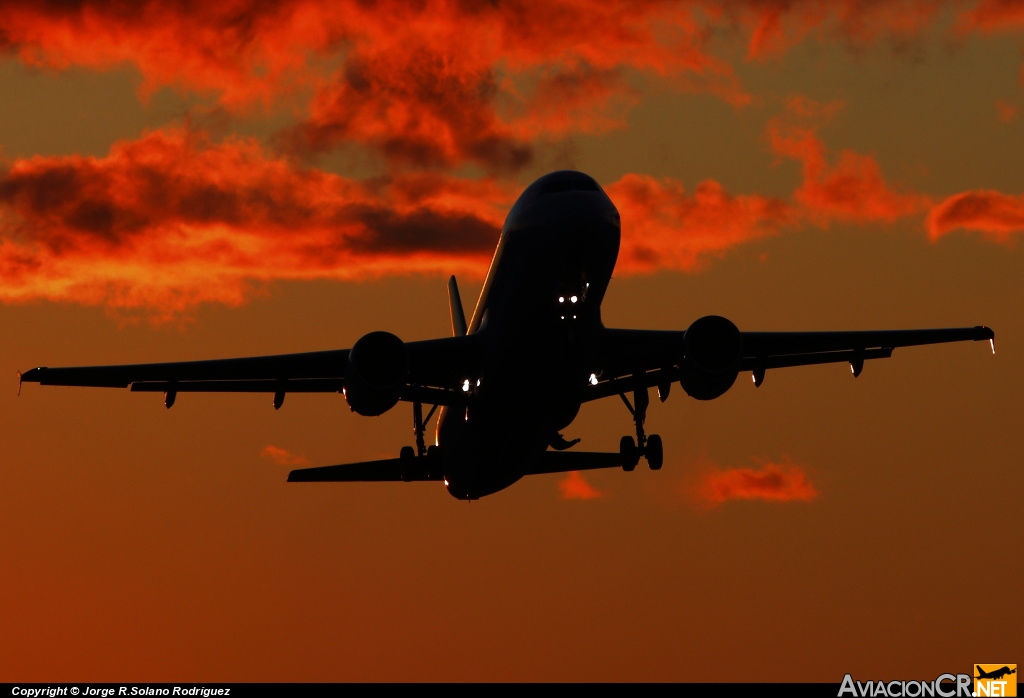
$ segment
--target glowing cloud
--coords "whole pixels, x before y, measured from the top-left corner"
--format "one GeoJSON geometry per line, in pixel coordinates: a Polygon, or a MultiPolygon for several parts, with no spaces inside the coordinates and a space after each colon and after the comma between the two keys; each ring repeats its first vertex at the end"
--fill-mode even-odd
{"type": "Polygon", "coordinates": [[[719,256],[732,247],[777,232],[780,226],[794,219],[792,207],[781,200],[753,195],[735,196],[728,194],[718,182],[710,181],[699,183],[692,196],[687,195],[681,182],[670,179],[657,180],[649,176],[630,174],[605,188],[619,210],[622,222],[622,239],[617,270],[628,273],[649,272],[665,268],[693,271],[709,258],[719,256]]]}
{"type": "Polygon", "coordinates": [[[260,457],[272,460],[276,465],[291,466],[302,466],[310,464],[304,456],[293,454],[285,449],[276,447],[272,445],[267,445],[260,451],[260,457]]]}
{"type": "Polygon", "coordinates": [[[787,115],[771,120],[767,130],[770,146],[777,155],[801,161],[803,181],[793,196],[805,215],[818,226],[828,226],[831,221],[860,222],[888,222],[926,210],[930,203],[927,198],[913,193],[900,193],[891,188],[885,181],[878,164],[872,157],[847,150],[840,151],[838,163],[833,166],[828,163],[826,148],[817,135],[817,123],[831,118],[842,106],[837,103],[823,105],[799,96],[789,101],[787,115]]]}
{"type": "Polygon", "coordinates": [[[632,102],[626,72],[635,71],[667,78],[676,89],[710,91],[738,106],[751,100],[741,89],[729,63],[708,53],[708,19],[698,6],[651,1],[624,6],[568,0],[459,3],[431,0],[423,3],[295,0],[267,3],[255,0],[199,6],[177,0],[153,0],[135,13],[103,0],[37,5],[0,0],[4,21],[0,45],[29,65],[61,69],[75,65],[101,70],[128,63],[143,73],[143,97],[166,85],[196,92],[235,112],[255,104],[269,109],[287,97],[312,102],[297,109],[301,123],[283,130],[277,142],[298,151],[317,152],[348,143],[364,144],[394,163],[441,167],[471,162],[493,169],[514,169],[531,161],[533,138],[577,132],[598,132],[623,126],[623,112],[632,102]]]}
{"type": "Polygon", "coordinates": [[[957,194],[944,200],[933,208],[927,217],[926,225],[930,238],[934,240],[958,228],[981,232],[998,241],[1007,242],[1013,233],[1024,233],[1024,196],[1013,196],[994,191],[976,190],[957,194]]]}
{"type": "Polygon", "coordinates": [[[603,493],[594,488],[578,471],[572,471],[558,483],[561,499],[575,499],[588,500],[602,497],[603,493]]]}
{"type": "Polygon", "coordinates": [[[716,467],[702,477],[698,487],[698,496],[708,506],[717,506],[727,501],[737,499],[749,500],[756,499],[779,502],[798,501],[809,501],[818,497],[819,493],[800,466],[795,465],[784,459],[783,463],[779,464],[767,462],[759,463],[760,468],[738,468],[721,470],[716,467]]]}
{"type": "Polygon", "coordinates": [[[490,180],[465,180],[428,175],[413,175],[359,182],[317,170],[296,168],[284,160],[268,157],[256,142],[240,138],[214,144],[201,133],[179,130],[155,131],[136,141],[116,143],[106,158],[60,157],[18,160],[0,175],[0,301],[14,302],[41,298],[107,306],[119,310],[154,309],[165,317],[177,316],[204,302],[240,304],[256,284],[281,279],[356,279],[397,272],[467,271],[479,275],[486,269],[511,193],[490,180]]]}

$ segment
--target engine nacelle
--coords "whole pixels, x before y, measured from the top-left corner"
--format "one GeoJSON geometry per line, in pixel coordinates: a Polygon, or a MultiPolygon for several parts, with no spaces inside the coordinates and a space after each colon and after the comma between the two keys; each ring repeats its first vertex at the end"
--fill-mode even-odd
{"type": "Polygon", "coordinates": [[[379,416],[396,405],[409,373],[409,361],[408,352],[403,342],[395,335],[381,330],[364,335],[350,349],[344,383],[344,392],[346,400],[353,411],[364,416],[379,416]]]}
{"type": "Polygon", "coordinates": [[[686,393],[695,399],[710,400],[719,397],[731,388],[737,377],[742,355],[742,334],[730,320],[719,316],[705,316],[692,323],[684,335],[684,356],[680,365],[681,373],[681,385],[686,393]]]}

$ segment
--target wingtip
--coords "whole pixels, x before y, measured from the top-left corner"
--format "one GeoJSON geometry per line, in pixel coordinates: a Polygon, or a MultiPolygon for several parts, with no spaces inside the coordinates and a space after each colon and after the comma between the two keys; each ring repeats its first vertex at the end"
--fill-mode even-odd
{"type": "Polygon", "coordinates": [[[987,340],[989,341],[992,354],[995,354],[994,335],[994,330],[986,326],[978,326],[977,328],[979,336],[976,338],[979,340],[987,340]]]}
{"type": "Polygon", "coordinates": [[[45,367],[36,367],[24,372],[20,371],[18,372],[19,382],[40,382],[40,375],[45,369],[45,367]]]}

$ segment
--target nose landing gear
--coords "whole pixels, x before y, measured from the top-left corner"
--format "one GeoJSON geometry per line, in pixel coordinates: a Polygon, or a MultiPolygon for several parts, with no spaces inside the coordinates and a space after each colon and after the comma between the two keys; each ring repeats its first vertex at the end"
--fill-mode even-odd
{"type": "Polygon", "coordinates": [[[647,387],[635,387],[632,404],[623,392],[619,394],[621,398],[633,417],[636,431],[636,438],[629,436],[623,436],[620,440],[619,451],[622,462],[622,468],[626,471],[634,470],[641,456],[646,459],[651,470],[660,470],[663,464],[663,446],[661,437],[657,434],[645,435],[644,426],[649,400],[647,387]]]}

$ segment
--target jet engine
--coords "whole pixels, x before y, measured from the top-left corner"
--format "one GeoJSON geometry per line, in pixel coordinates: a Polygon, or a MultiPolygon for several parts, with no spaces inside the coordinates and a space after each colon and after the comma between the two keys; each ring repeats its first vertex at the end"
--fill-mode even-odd
{"type": "Polygon", "coordinates": [[[730,320],[719,316],[705,316],[692,323],[686,331],[684,337],[684,357],[680,365],[681,378],[680,382],[687,395],[700,400],[709,400],[719,397],[731,388],[737,377],[742,355],[742,334],[730,320]]]}
{"type": "Polygon", "coordinates": [[[364,335],[350,349],[344,381],[344,392],[346,400],[353,411],[364,416],[378,416],[391,409],[398,401],[409,372],[409,357],[404,343],[395,335],[381,330],[364,335]]]}

